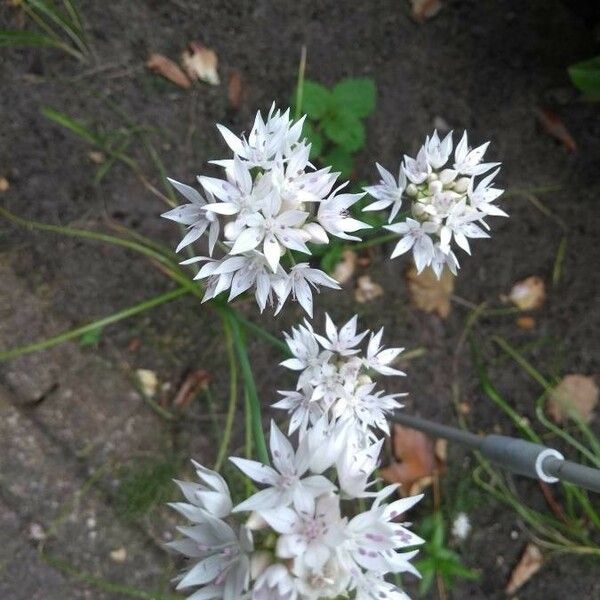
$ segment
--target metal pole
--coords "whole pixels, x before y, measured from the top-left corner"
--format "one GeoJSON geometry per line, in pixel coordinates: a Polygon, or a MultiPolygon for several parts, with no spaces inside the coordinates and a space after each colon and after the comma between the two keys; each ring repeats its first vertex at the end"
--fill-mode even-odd
{"type": "Polygon", "coordinates": [[[394,414],[391,420],[436,437],[441,437],[479,451],[493,463],[513,473],[537,479],[549,483],[554,483],[560,480],[572,483],[600,494],[600,470],[566,460],[557,450],[521,439],[492,434],[483,436],[476,435],[470,432],[399,412],[394,414]]]}

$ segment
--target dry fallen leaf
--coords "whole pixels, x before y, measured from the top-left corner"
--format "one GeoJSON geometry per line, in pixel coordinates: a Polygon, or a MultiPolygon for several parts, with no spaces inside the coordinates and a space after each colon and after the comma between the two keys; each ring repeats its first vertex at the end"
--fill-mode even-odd
{"type": "Polygon", "coordinates": [[[421,432],[395,423],[393,431],[392,442],[393,455],[396,460],[389,465],[379,471],[383,479],[391,483],[400,483],[400,493],[405,496],[417,494],[432,483],[434,474],[441,471],[444,466],[445,448],[443,444],[435,444],[433,440],[421,432]]]}
{"type": "Polygon", "coordinates": [[[242,76],[239,70],[234,70],[229,74],[228,83],[228,98],[229,106],[235,110],[239,110],[243,102],[244,96],[244,88],[242,76]]]}
{"type": "Polygon", "coordinates": [[[561,381],[550,393],[546,405],[546,409],[550,417],[557,423],[563,423],[568,420],[569,416],[574,413],[587,424],[590,421],[595,407],[598,403],[599,397],[599,389],[593,377],[586,376],[578,374],[571,374],[565,376],[561,381]]]}
{"type": "Polygon", "coordinates": [[[119,548],[111,551],[110,553],[110,557],[114,562],[121,563],[125,562],[127,558],[127,553],[126,548],[122,547],[119,548]]]}
{"type": "Polygon", "coordinates": [[[442,318],[446,318],[450,311],[451,306],[450,299],[454,289],[454,276],[445,268],[439,281],[431,268],[427,268],[419,274],[414,266],[409,269],[406,276],[409,293],[412,302],[415,307],[426,312],[435,312],[442,318]]]}
{"type": "Polygon", "coordinates": [[[10,185],[8,179],[5,177],[0,177],[0,193],[6,192],[9,189],[10,185]]]}
{"type": "Polygon", "coordinates": [[[154,53],[149,58],[146,63],[147,68],[160,75],[182,88],[187,89],[191,86],[191,82],[183,71],[175,62],[160,54],[154,53]]]}
{"type": "Polygon", "coordinates": [[[190,42],[186,50],[182,53],[181,60],[183,66],[189,78],[192,80],[198,79],[212,85],[220,85],[220,79],[217,71],[218,59],[217,54],[212,50],[197,42],[190,42]]]}
{"type": "Polygon", "coordinates": [[[541,107],[536,109],[536,114],[539,121],[544,130],[563,144],[569,151],[573,152],[577,150],[577,144],[558,115],[549,109],[541,107]]]}
{"type": "Polygon", "coordinates": [[[136,375],[140,385],[141,389],[145,396],[149,397],[153,397],[155,395],[158,385],[158,379],[156,374],[154,371],[147,369],[136,369],[136,375]]]}
{"type": "Polygon", "coordinates": [[[537,276],[531,276],[521,281],[516,283],[512,288],[508,298],[513,303],[522,310],[532,310],[541,307],[545,300],[545,285],[543,280],[537,276]]]}
{"type": "Polygon", "coordinates": [[[518,328],[525,330],[534,330],[536,322],[533,317],[528,315],[524,315],[516,319],[516,324],[518,328]]]}
{"type": "Polygon", "coordinates": [[[507,594],[512,594],[525,584],[541,567],[544,561],[543,556],[539,548],[534,543],[529,543],[525,548],[518,563],[513,570],[506,588],[507,594]]]}
{"type": "Polygon", "coordinates": [[[91,151],[89,152],[88,153],[88,159],[95,164],[100,164],[104,163],[106,158],[104,154],[105,153],[103,153],[99,151],[91,151]]]}
{"type": "Polygon", "coordinates": [[[439,0],[411,0],[412,10],[411,14],[414,20],[418,22],[422,22],[435,16],[439,13],[442,8],[442,2],[439,0]]]}
{"type": "Polygon", "coordinates": [[[198,369],[188,374],[178,390],[173,400],[173,405],[180,408],[185,407],[193,400],[200,391],[206,389],[211,379],[210,373],[203,369],[198,369]]]}
{"type": "Polygon", "coordinates": [[[377,283],[373,281],[369,275],[363,275],[357,279],[357,286],[354,293],[355,300],[360,303],[364,303],[369,302],[383,295],[384,291],[383,287],[377,283]]]}
{"type": "Polygon", "coordinates": [[[350,280],[355,272],[357,261],[357,256],[355,252],[348,249],[343,252],[341,260],[337,264],[332,274],[332,276],[338,283],[343,284],[350,280]]]}

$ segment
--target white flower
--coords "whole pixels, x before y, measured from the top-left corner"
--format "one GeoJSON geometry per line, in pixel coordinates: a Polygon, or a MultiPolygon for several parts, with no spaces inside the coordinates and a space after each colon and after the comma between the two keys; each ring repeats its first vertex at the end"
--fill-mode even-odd
{"type": "Polygon", "coordinates": [[[234,512],[255,510],[262,511],[292,504],[299,511],[309,513],[314,510],[315,499],[322,494],[334,490],[335,486],[321,475],[315,475],[302,478],[308,470],[310,457],[307,444],[301,444],[296,452],[289,441],[272,421],[271,425],[270,448],[274,468],[252,460],[234,457],[229,458],[243,473],[258,483],[268,486],[233,508],[234,512]]]}
{"type": "Polygon", "coordinates": [[[489,141],[474,149],[469,149],[466,131],[454,151],[454,162],[450,164],[453,144],[451,131],[442,140],[435,130],[432,135],[427,136],[415,159],[405,155],[401,169],[411,183],[399,179],[397,184],[389,172],[377,165],[382,178],[379,185],[363,188],[377,200],[365,210],[378,210],[391,206],[389,222],[394,220],[404,199],[409,199],[411,218],[384,227],[402,236],[390,258],[394,258],[411,250],[418,273],[430,265],[439,279],[445,266],[455,275],[460,265],[451,246],[453,239],[458,246],[470,254],[469,238],[490,237],[484,230],[490,228],[483,219],[488,216],[507,216],[505,212],[493,203],[504,191],[491,186],[499,168],[477,183],[476,179],[500,163],[481,163],[483,157],[489,145],[489,141]]]}
{"type": "Polygon", "coordinates": [[[334,289],[340,289],[340,285],[335,280],[319,269],[311,268],[308,263],[299,263],[291,268],[288,275],[280,278],[274,285],[274,288],[279,300],[278,307],[275,314],[279,313],[290,294],[297,300],[311,318],[313,314],[313,309],[312,288],[318,291],[318,286],[322,286],[334,289]]]}
{"type": "Polygon", "coordinates": [[[199,494],[189,486],[181,486],[186,496],[194,504],[174,503],[170,505],[192,522],[192,526],[180,527],[179,531],[186,537],[166,544],[172,549],[197,561],[179,578],[177,589],[183,589],[196,586],[202,586],[202,592],[197,592],[189,598],[221,598],[225,600],[233,600],[241,597],[249,582],[250,566],[249,554],[253,551],[253,542],[250,532],[244,527],[240,528],[239,537],[229,525],[214,515],[223,513],[226,507],[223,501],[224,496],[229,496],[226,484],[217,474],[195,463],[201,478],[209,487],[201,486],[199,494]],[[212,514],[204,508],[207,505],[217,512],[212,514]],[[213,491],[219,496],[218,500],[210,496],[213,491]]]}
{"type": "Polygon", "coordinates": [[[332,599],[337,598],[348,589],[350,580],[350,574],[345,567],[344,563],[339,559],[339,551],[336,551],[320,570],[316,570],[310,569],[302,563],[295,565],[294,573],[297,577],[297,584],[300,596],[304,600],[320,600],[324,598],[328,598],[332,599]]]}
{"type": "Polygon", "coordinates": [[[300,391],[279,391],[283,398],[271,406],[274,408],[287,410],[290,415],[288,431],[288,436],[298,430],[301,436],[305,433],[309,426],[313,424],[323,413],[319,403],[312,400],[313,390],[309,385],[300,391]]]}
{"type": "Polygon", "coordinates": [[[501,163],[480,163],[490,143],[489,141],[474,149],[470,149],[468,145],[467,132],[465,131],[455,150],[455,161],[453,166],[456,171],[468,175],[480,175],[499,165],[501,163]]]}
{"type": "Polygon", "coordinates": [[[375,334],[371,333],[367,349],[367,356],[363,360],[363,364],[369,369],[374,370],[383,375],[396,375],[405,376],[405,373],[389,366],[404,349],[402,348],[396,348],[382,349],[381,345],[381,341],[383,333],[383,327],[375,334]]]}
{"type": "Polygon", "coordinates": [[[368,482],[379,463],[379,457],[384,440],[383,438],[365,448],[358,448],[357,445],[347,438],[345,447],[339,454],[336,465],[339,481],[340,490],[350,497],[357,498],[373,495],[373,492],[368,492],[367,488],[375,482],[368,482]]]}
{"type": "Polygon", "coordinates": [[[332,494],[325,494],[320,496],[310,512],[298,511],[288,507],[282,507],[260,512],[264,520],[280,535],[277,541],[276,550],[276,556],[283,559],[294,559],[295,568],[300,564],[309,569],[319,572],[331,557],[334,549],[344,541],[344,534],[345,522],[341,517],[339,496],[332,494]]]}
{"type": "Polygon", "coordinates": [[[288,569],[282,564],[278,563],[270,566],[262,573],[257,577],[252,590],[251,600],[296,600],[298,597],[297,585],[294,578],[288,569]]]}
{"type": "Polygon", "coordinates": [[[355,600],[410,600],[409,596],[393,584],[388,582],[381,576],[376,573],[367,571],[356,576],[354,583],[355,585],[355,600]]]}
{"type": "Polygon", "coordinates": [[[403,194],[406,187],[406,175],[401,165],[397,182],[394,178],[393,175],[378,163],[375,164],[381,176],[381,180],[377,185],[364,187],[363,190],[373,197],[376,201],[364,208],[363,211],[374,211],[392,207],[390,212],[389,223],[396,217],[402,205],[403,194]]]}
{"type": "Polygon", "coordinates": [[[405,222],[385,226],[386,229],[402,235],[402,239],[398,242],[390,258],[394,258],[408,251],[412,248],[416,268],[419,273],[430,264],[433,258],[434,250],[434,243],[430,235],[438,230],[438,225],[427,221],[421,223],[408,217],[405,222]]]}
{"type": "Polygon", "coordinates": [[[326,332],[327,338],[314,334],[316,338],[326,350],[340,354],[342,356],[346,356],[359,353],[359,350],[355,348],[362,340],[367,335],[368,331],[357,334],[356,330],[357,326],[358,316],[356,315],[350,319],[347,323],[338,330],[331,319],[326,313],[326,332]]]}
{"type": "Polygon", "coordinates": [[[459,512],[456,516],[452,524],[452,536],[461,541],[465,540],[468,536],[471,530],[471,524],[468,515],[463,512],[459,512]]]}
{"type": "MultiPolygon", "coordinates": [[[[196,189],[172,179],[167,180],[188,200],[189,204],[176,207],[162,214],[161,216],[168,219],[182,224],[188,226],[188,232],[176,248],[176,253],[198,239],[203,235],[207,228],[209,228],[209,238],[208,243],[209,253],[211,256],[219,234],[220,225],[216,216],[205,211],[206,201],[196,189]]],[[[213,198],[209,193],[209,199],[213,198]]]]}
{"type": "Polygon", "coordinates": [[[360,241],[360,237],[348,235],[348,232],[354,232],[358,230],[371,227],[369,225],[349,216],[348,209],[363,197],[364,193],[354,194],[336,194],[343,185],[332,193],[332,195],[320,203],[317,215],[317,220],[324,230],[337,237],[348,240],[360,241]]]}

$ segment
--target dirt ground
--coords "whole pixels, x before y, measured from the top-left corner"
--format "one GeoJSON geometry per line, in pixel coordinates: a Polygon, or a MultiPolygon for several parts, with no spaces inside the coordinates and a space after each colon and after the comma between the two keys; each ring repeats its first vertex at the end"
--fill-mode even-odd
{"type": "MultiPolygon", "coordinates": [[[[595,293],[600,287],[597,244],[600,153],[599,105],[583,102],[568,81],[565,66],[596,54],[598,11],[586,2],[447,0],[439,16],[423,24],[413,23],[406,1],[347,2],[147,0],[143,2],[80,3],[97,61],[85,66],[57,52],[37,49],[2,49],[0,55],[0,172],[11,184],[0,196],[1,204],[24,218],[107,231],[107,218],[175,247],[178,230],[159,216],[165,207],[126,169],[118,165],[96,186],[88,145],[41,115],[42,107],[53,107],[104,131],[124,125],[111,103],[146,128],[171,177],[191,183],[198,173],[212,170],[205,161],[226,156],[214,122],[243,131],[257,109],[290,102],[301,45],[308,46],[307,76],[328,85],[346,76],[372,76],[378,87],[377,111],[368,119],[368,140],[357,166],[356,179],[373,180],[375,160],[395,169],[403,153],[412,153],[441,118],[454,130],[468,129],[474,144],[491,139],[490,158],[504,163],[499,180],[508,191],[553,186],[554,192],[537,195],[547,209],[546,215],[524,196],[513,194],[502,204],[512,218],[493,220],[493,239],[476,242],[473,257],[464,256],[455,295],[475,305],[487,301],[499,307],[498,297],[524,276],[539,275],[548,283],[548,298],[531,332],[516,328],[514,316],[481,319],[475,331],[482,348],[493,357],[492,335],[501,335],[516,345],[540,342],[527,356],[545,373],[598,373],[600,311],[595,293]],[[188,40],[200,40],[218,52],[222,85],[181,90],[149,73],[143,65],[151,51],[177,57],[188,40]],[[569,152],[539,128],[534,111],[543,105],[557,112],[578,144],[578,152],[569,152]],[[242,73],[246,98],[238,111],[228,106],[226,81],[234,69],[242,73]],[[566,223],[568,242],[560,280],[553,288],[551,278],[563,230],[558,222],[566,223]]],[[[211,373],[216,401],[227,396],[226,360],[216,315],[188,296],[157,309],[107,328],[96,348],[70,343],[0,364],[0,540],[0,597],[10,600],[70,598],[113,599],[130,597],[120,584],[150,591],[146,597],[167,598],[176,565],[162,549],[176,521],[159,507],[132,517],[122,505],[122,482],[140,463],[163,461],[167,472],[184,473],[188,456],[210,463],[215,459],[215,433],[207,421],[205,401],[193,406],[185,420],[167,423],[148,407],[132,383],[137,368],[156,371],[165,397],[171,397],[187,371],[200,368],[211,373]]],[[[12,348],[96,319],[168,289],[171,284],[147,260],[119,248],[18,228],[3,220],[0,239],[0,349],[12,348]]],[[[319,296],[317,323],[326,309],[339,321],[359,312],[363,325],[375,329],[385,324],[388,344],[425,349],[425,355],[404,365],[409,377],[387,387],[410,392],[406,410],[449,423],[456,421],[451,399],[455,361],[472,430],[513,432],[509,424],[481,391],[466,346],[453,361],[470,309],[456,302],[447,321],[411,308],[403,276],[406,262],[388,260],[390,247],[371,252],[370,276],[385,287],[385,296],[364,305],[355,304],[351,287],[319,296]]],[[[459,551],[465,564],[482,572],[479,581],[458,583],[448,598],[502,599],[508,577],[527,540],[516,517],[472,485],[472,534],[459,551]]],[[[600,598],[599,564],[570,556],[554,556],[518,594],[519,599],[600,598]]],[[[278,352],[255,337],[249,341],[253,369],[265,407],[292,379],[277,366],[278,352]]],[[[504,361],[491,370],[495,384],[522,414],[532,418],[539,389],[512,363],[504,361]]],[[[243,314],[277,335],[303,316],[296,306],[275,319],[247,304],[243,314]]],[[[474,466],[459,449],[450,448],[448,490],[474,466]]],[[[541,508],[544,501],[536,485],[523,484],[526,500],[541,508]]],[[[14,25],[14,11],[1,3],[0,28],[14,25]]],[[[153,169],[140,148],[131,149],[147,172],[153,169]]],[[[243,443],[241,406],[233,446],[243,443]]]]}

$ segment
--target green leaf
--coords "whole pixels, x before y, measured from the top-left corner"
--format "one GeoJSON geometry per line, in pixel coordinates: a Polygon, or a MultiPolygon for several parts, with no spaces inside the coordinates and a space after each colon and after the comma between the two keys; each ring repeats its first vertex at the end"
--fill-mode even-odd
{"type": "Polygon", "coordinates": [[[81,122],[75,120],[61,112],[49,107],[44,107],[41,112],[45,117],[62,126],[65,127],[83,139],[93,144],[102,145],[103,141],[100,136],[88,128],[81,122]]]}
{"type": "Polygon", "coordinates": [[[327,251],[321,258],[321,266],[326,273],[331,274],[334,270],[338,262],[341,260],[344,248],[342,244],[334,242],[331,242],[327,251]]]}
{"type": "Polygon", "coordinates": [[[323,137],[315,128],[309,121],[305,121],[303,127],[303,135],[307,138],[311,145],[310,158],[314,159],[321,155],[323,144],[323,137]]]}
{"type": "Polygon", "coordinates": [[[352,156],[347,151],[340,147],[334,148],[322,158],[323,165],[331,166],[333,171],[340,171],[342,178],[349,178],[353,170],[354,165],[352,156]]]}
{"type": "Polygon", "coordinates": [[[323,117],[332,104],[332,94],[327,88],[320,84],[309,80],[304,80],[301,111],[313,119],[319,119],[323,117]]]}
{"type": "Polygon", "coordinates": [[[100,341],[103,331],[103,327],[97,327],[97,328],[86,331],[80,338],[79,342],[81,347],[91,346],[95,346],[100,341]]]}
{"type": "Polygon", "coordinates": [[[358,117],[365,117],[372,113],[375,108],[376,100],[376,89],[374,80],[366,78],[357,78],[355,79],[346,79],[336,84],[333,90],[333,95],[338,105],[351,112],[358,117]]]}
{"type": "Polygon", "coordinates": [[[13,46],[18,46],[41,47],[47,46],[52,47],[60,47],[60,43],[46,34],[33,32],[24,31],[2,30],[0,33],[0,47],[13,46]]]}
{"type": "Polygon", "coordinates": [[[567,69],[572,82],[579,90],[586,94],[593,96],[600,96],[600,56],[595,57],[572,65],[567,69]]]}
{"type": "Polygon", "coordinates": [[[348,152],[355,152],[359,150],[364,146],[365,140],[365,130],[363,125],[359,118],[347,109],[341,109],[333,113],[327,114],[323,121],[324,132],[328,138],[348,152]]]}

